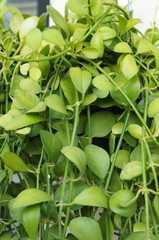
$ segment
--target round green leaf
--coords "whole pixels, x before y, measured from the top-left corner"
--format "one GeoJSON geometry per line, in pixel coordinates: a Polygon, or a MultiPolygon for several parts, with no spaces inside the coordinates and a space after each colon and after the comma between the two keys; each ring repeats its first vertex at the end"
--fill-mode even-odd
{"type": "Polygon", "coordinates": [[[130,124],[127,129],[131,136],[132,136],[137,139],[141,139],[143,134],[142,133],[142,127],[140,125],[136,124],[130,124]]]}
{"type": "Polygon", "coordinates": [[[85,98],[82,104],[83,107],[89,105],[94,102],[96,101],[97,97],[96,95],[92,93],[93,94],[88,94],[85,98]]]}
{"type": "Polygon", "coordinates": [[[44,100],[46,105],[50,108],[60,113],[67,115],[67,113],[66,108],[62,99],[59,95],[55,94],[54,94],[47,96],[44,100]]]}
{"type": "Polygon", "coordinates": [[[123,122],[118,122],[114,124],[112,128],[112,133],[115,134],[121,134],[122,132],[122,131],[124,124],[123,122]]]}
{"type": "Polygon", "coordinates": [[[84,56],[90,59],[95,59],[99,57],[99,53],[97,49],[93,47],[87,47],[82,49],[82,54],[83,52],[84,56]]]}
{"type": "Polygon", "coordinates": [[[98,50],[99,56],[100,57],[102,57],[104,53],[104,48],[103,37],[101,33],[100,32],[96,32],[93,36],[90,43],[91,47],[96,48],[98,50]]]}
{"type": "Polygon", "coordinates": [[[96,186],[92,186],[92,187],[87,188],[80,193],[73,201],[72,203],[75,204],[90,206],[94,206],[99,207],[108,208],[108,200],[102,189],[96,186]]]}
{"type": "Polygon", "coordinates": [[[142,222],[136,222],[133,226],[133,232],[145,231],[146,233],[146,225],[142,222]]]}
{"type": "Polygon", "coordinates": [[[110,162],[110,158],[107,152],[102,148],[92,144],[88,145],[87,145],[84,150],[85,153],[87,158],[87,164],[91,171],[97,176],[102,179],[103,178],[105,177],[109,168],[110,162]]]}
{"type": "Polygon", "coordinates": [[[121,62],[120,65],[120,69],[123,74],[124,75],[126,79],[130,79],[134,77],[138,72],[138,67],[135,60],[132,56],[128,54],[128,56],[127,54],[121,62]]]}
{"type": "Polygon", "coordinates": [[[125,42],[119,42],[121,43],[117,43],[114,48],[114,51],[120,53],[132,53],[132,51],[129,45],[125,42]]]}
{"type": "Polygon", "coordinates": [[[95,87],[100,90],[111,91],[114,89],[114,88],[112,84],[109,80],[104,74],[101,74],[99,75],[94,78],[93,79],[92,83],[94,87],[95,87]]]}
{"type": "Polygon", "coordinates": [[[9,25],[13,33],[16,34],[18,33],[21,23],[24,21],[24,17],[20,14],[17,13],[17,15],[16,13],[10,21],[9,25]]]}
{"type": "MultiPolygon", "coordinates": [[[[40,66],[38,67],[34,67],[36,66],[32,67],[29,69],[29,75],[31,79],[35,81],[39,81],[40,78],[42,73],[40,69],[40,66]]],[[[38,64],[40,65],[40,63],[38,64]]]]}
{"type": "Polygon", "coordinates": [[[103,240],[103,239],[102,235],[101,230],[98,223],[93,219],[85,217],[78,217],[70,221],[69,227],[74,236],[77,237],[78,240],[103,240]]]}
{"type": "Polygon", "coordinates": [[[107,26],[103,26],[99,28],[99,30],[103,37],[103,40],[108,40],[114,38],[116,35],[116,31],[114,29],[107,26]]]}
{"type": "Polygon", "coordinates": [[[19,31],[20,39],[24,38],[28,33],[29,31],[35,28],[36,28],[36,27],[38,23],[38,17],[34,16],[33,16],[26,18],[20,25],[19,31]]]}
{"type": "Polygon", "coordinates": [[[12,206],[15,200],[16,199],[11,199],[8,205],[9,210],[12,216],[17,222],[22,223],[23,223],[23,213],[25,209],[25,207],[19,208],[13,208],[12,206]]]}
{"type": "Polygon", "coordinates": [[[139,161],[132,161],[128,163],[122,168],[122,170],[120,175],[120,179],[123,180],[131,180],[136,177],[142,175],[142,163],[139,161]]]}
{"type": "Polygon", "coordinates": [[[85,172],[86,164],[87,161],[84,151],[83,152],[80,148],[73,146],[65,146],[67,147],[63,147],[61,151],[65,156],[66,157],[72,162],[76,165],[80,172],[80,173],[82,177],[85,172]]]}
{"type": "Polygon", "coordinates": [[[21,80],[20,85],[20,87],[21,89],[29,91],[35,94],[37,94],[41,92],[41,88],[39,84],[35,81],[31,79],[28,78],[26,79],[21,80]]]}
{"type": "Polygon", "coordinates": [[[95,112],[95,113],[91,115],[91,123],[90,127],[91,131],[91,136],[94,137],[103,137],[108,135],[111,131],[113,124],[114,126],[115,120],[115,115],[113,113],[106,111],[98,111],[100,112],[95,112]]]}
{"type": "Polygon", "coordinates": [[[25,207],[36,204],[49,201],[53,201],[52,197],[46,193],[38,189],[34,188],[29,188],[31,189],[26,189],[19,193],[20,194],[16,197],[14,202],[12,206],[14,208],[20,208],[25,207]]]}
{"type": "Polygon", "coordinates": [[[5,152],[2,157],[3,161],[7,167],[15,171],[22,172],[28,172],[30,171],[26,164],[23,161],[19,156],[12,152],[5,152]]]}
{"type": "Polygon", "coordinates": [[[150,103],[148,109],[148,117],[152,118],[153,117],[154,117],[156,113],[159,113],[159,97],[156,98],[152,101],[150,103]]]}
{"type": "Polygon", "coordinates": [[[15,100],[14,104],[18,106],[16,107],[28,110],[32,108],[40,102],[40,99],[33,93],[29,91],[22,89],[18,89],[16,90],[15,90],[14,94],[15,100]]]}
{"type": "Polygon", "coordinates": [[[40,48],[42,40],[42,35],[41,31],[37,28],[33,28],[35,29],[30,30],[28,34],[26,36],[26,42],[30,48],[34,51],[36,51],[40,48]]]}
{"type": "Polygon", "coordinates": [[[79,16],[83,16],[88,15],[88,7],[85,6],[88,6],[88,1],[86,0],[68,0],[67,5],[67,6],[71,11],[75,13],[79,16]]]}
{"type": "MultiPolygon", "coordinates": [[[[115,164],[116,167],[122,169],[130,160],[130,155],[129,151],[122,149],[123,150],[119,150],[115,164]]],[[[111,156],[111,160],[112,162],[115,154],[115,153],[113,153],[113,155],[111,156]]]]}
{"type": "Polygon", "coordinates": [[[120,190],[116,192],[110,197],[109,202],[110,209],[117,214],[124,217],[131,217],[135,214],[137,206],[136,202],[131,205],[132,206],[126,207],[122,207],[122,204],[126,204],[127,203],[134,198],[134,194],[129,190],[120,190]]]}
{"type": "Polygon", "coordinates": [[[43,40],[44,40],[50,43],[55,45],[64,46],[65,44],[65,42],[62,35],[58,30],[50,28],[48,28],[42,32],[42,36],[43,40]]]}

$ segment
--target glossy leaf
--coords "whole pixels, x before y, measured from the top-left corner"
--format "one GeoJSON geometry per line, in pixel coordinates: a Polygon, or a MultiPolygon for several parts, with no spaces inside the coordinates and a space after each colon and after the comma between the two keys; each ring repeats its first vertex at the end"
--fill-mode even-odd
{"type": "Polygon", "coordinates": [[[137,24],[141,22],[141,19],[135,18],[137,19],[133,18],[135,19],[131,19],[127,20],[127,22],[125,26],[121,29],[121,33],[120,34],[122,35],[128,31],[132,28],[137,24]]]}
{"type": "Polygon", "coordinates": [[[20,85],[20,87],[21,89],[29,91],[35,94],[37,94],[41,92],[41,88],[39,84],[35,81],[31,79],[28,78],[26,79],[21,80],[20,85]]]}
{"type": "Polygon", "coordinates": [[[99,53],[99,57],[102,57],[104,53],[104,48],[103,37],[101,33],[100,32],[96,32],[93,36],[90,43],[91,47],[95,48],[97,49],[99,53]]]}
{"type": "MultiPolygon", "coordinates": [[[[128,163],[130,159],[130,155],[129,151],[122,149],[123,150],[119,150],[115,164],[116,167],[121,169],[128,163]]],[[[113,153],[112,157],[111,155],[111,161],[113,161],[114,155],[116,153],[113,153]]]]}
{"type": "Polygon", "coordinates": [[[88,94],[85,98],[82,104],[83,107],[89,105],[94,102],[95,102],[97,98],[96,94],[91,93],[93,94],[88,94]]]}
{"type": "Polygon", "coordinates": [[[40,219],[40,205],[34,205],[26,207],[23,213],[23,225],[30,239],[34,240],[36,236],[38,231],[38,227],[40,219]]]}
{"type": "MultiPolygon", "coordinates": [[[[42,74],[40,67],[40,63],[39,62],[39,67],[34,66],[29,69],[29,77],[33,80],[38,82],[42,74]]],[[[46,62],[45,63],[46,65],[46,62]]]]}
{"type": "Polygon", "coordinates": [[[62,147],[61,141],[59,139],[56,135],[52,133],[45,130],[42,130],[40,133],[41,140],[45,149],[45,150],[47,153],[49,157],[52,161],[56,162],[58,158],[59,157],[61,152],[60,151],[62,147]]]}
{"type": "Polygon", "coordinates": [[[121,43],[117,43],[114,48],[114,51],[120,53],[132,53],[132,51],[129,45],[125,42],[119,42],[121,43]]]}
{"type": "Polygon", "coordinates": [[[90,59],[95,59],[99,57],[99,53],[97,49],[93,47],[87,47],[82,49],[82,54],[83,52],[84,56],[90,59]]]}
{"type": "Polygon", "coordinates": [[[30,48],[34,51],[37,51],[40,47],[42,40],[42,35],[41,31],[37,28],[33,28],[35,29],[30,30],[26,37],[26,42],[30,48]]]}
{"type": "Polygon", "coordinates": [[[46,110],[46,104],[43,102],[39,102],[38,104],[31,109],[26,112],[27,113],[31,113],[42,112],[46,110]]]}
{"type": "Polygon", "coordinates": [[[20,115],[12,119],[5,125],[5,129],[8,131],[9,130],[14,130],[25,127],[29,125],[35,124],[36,123],[41,122],[47,120],[44,117],[36,115],[22,114],[24,115],[20,115]]]}
{"type": "Polygon", "coordinates": [[[131,136],[132,136],[137,139],[141,139],[142,137],[142,127],[140,125],[136,124],[130,124],[127,129],[131,136]]]}
{"type": "Polygon", "coordinates": [[[82,177],[85,172],[86,164],[87,161],[84,151],[83,152],[80,148],[73,146],[65,146],[67,147],[63,147],[61,151],[65,156],[66,157],[72,162],[74,163],[79,170],[82,177]]]}
{"type": "Polygon", "coordinates": [[[137,49],[137,54],[141,54],[151,52],[151,49],[147,41],[148,40],[143,39],[142,38],[139,42],[137,49]]]}
{"type": "Polygon", "coordinates": [[[132,179],[137,177],[138,176],[142,175],[142,163],[139,161],[132,161],[128,163],[122,168],[122,170],[120,175],[120,179],[123,180],[128,180],[126,181],[132,180],[132,179]]]}
{"type": "Polygon", "coordinates": [[[34,188],[28,188],[30,189],[26,189],[19,193],[19,194],[15,199],[14,203],[12,205],[13,208],[20,208],[25,207],[36,204],[49,201],[53,201],[52,197],[46,193],[38,189],[34,188]]]}
{"type": "Polygon", "coordinates": [[[63,78],[60,83],[60,85],[66,98],[69,103],[69,104],[73,105],[71,104],[75,104],[76,99],[75,96],[75,88],[70,78],[63,78]]]}
{"type": "Polygon", "coordinates": [[[116,31],[114,29],[107,26],[103,26],[99,28],[99,30],[103,37],[103,40],[108,40],[114,38],[116,35],[116,31]]]}
{"type": "Polygon", "coordinates": [[[68,8],[73,12],[80,16],[83,16],[88,14],[88,7],[85,6],[88,6],[88,1],[86,0],[68,0],[67,5],[68,8]]]}
{"type": "Polygon", "coordinates": [[[124,75],[126,79],[130,79],[134,77],[138,72],[138,67],[135,60],[132,56],[128,54],[128,56],[127,54],[121,62],[120,65],[120,69],[123,74],[124,75]]]}
{"type": "MultiPolygon", "coordinates": [[[[132,102],[136,101],[140,94],[140,82],[138,77],[136,76],[131,79],[127,82],[126,81],[125,76],[124,78],[123,74],[119,74],[114,80],[118,87],[122,89],[123,91],[132,102]]],[[[126,106],[128,105],[128,103],[124,96],[122,94],[117,88],[115,91],[110,92],[112,98],[119,104],[126,106]]]]}
{"type": "Polygon", "coordinates": [[[101,74],[99,75],[92,79],[94,80],[92,82],[93,86],[95,86],[97,88],[101,90],[112,91],[114,88],[112,84],[109,80],[104,74],[101,74]]]}
{"type": "Polygon", "coordinates": [[[91,136],[94,137],[103,137],[108,135],[111,131],[113,124],[114,126],[115,121],[115,117],[113,113],[106,111],[98,111],[100,112],[96,112],[91,115],[91,127],[90,125],[91,132],[91,136]]]}
{"type": "Polygon", "coordinates": [[[43,40],[44,40],[52,44],[61,46],[65,45],[65,42],[61,33],[59,33],[61,32],[55,29],[48,28],[42,32],[42,36],[43,40]]]}
{"type": "Polygon", "coordinates": [[[35,29],[38,23],[38,17],[34,16],[32,16],[27,18],[20,24],[19,33],[21,39],[25,37],[26,37],[26,36],[30,30],[34,29],[34,27],[35,29]]]}
{"type": "Polygon", "coordinates": [[[144,231],[146,232],[146,225],[142,222],[136,222],[133,226],[133,232],[137,232],[144,231]]]}
{"type": "Polygon", "coordinates": [[[24,20],[23,16],[22,15],[17,13],[17,15],[16,13],[10,21],[10,24],[9,25],[13,33],[17,34],[19,30],[21,24],[24,20]]]}
{"type": "Polygon", "coordinates": [[[107,152],[102,148],[92,144],[88,145],[87,145],[84,150],[85,153],[87,158],[87,164],[91,171],[97,176],[102,179],[103,178],[105,177],[109,168],[110,162],[110,158],[107,152]]]}
{"type": "Polygon", "coordinates": [[[156,113],[159,113],[159,97],[156,98],[150,102],[149,106],[148,107],[148,117],[152,118],[153,117],[154,117],[156,113]]]}
{"type": "Polygon", "coordinates": [[[98,223],[93,219],[85,217],[78,217],[72,220],[71,221],[69,225],[70,230],[73,234],[79,240],[103,240],[103,239],[102,235],[101,230],[98,223]]]}
{"type": "Polygon", "coordinates": [[[46,105],[50,108],[60,113],[67,115],[67,113],[66,108],[62,99],[59,95],[55,94],[54,94],[47,96],[44,100],[46,105]]]}
{"type": "Polygon", "coordinates": [[[18,108],[20,108],[28,110],[32,108],[40,102],[40,100],[35,94],[25,90],[21,89],[16,89],[18,90],[15,90],[14,94],[15,100],[15,102],[18,108]]]}
{"type": "Polygon", "coordinates": [[[30,133],[31,129],[30,127],[25,127],[27,128],[23,128],[16,131],[17,134],[25,135],[30,133]]]}
{"type": "Polygon", "coordinates": [[[112,133],[115,134],[121,134],[124,124],[123,122],[118,122],[114,124],[112,128],[112,133]]]}
{"type": "Polygon", "coordinates": [[[7,167],[15,171],[22,172],[28,172],[30,171],[26,164],[24,162],[19,156],[12,152],[7,152],[5,153],[4,153],[2,157],[3,161],[7,167]]]}
{"type": "Polygon", "coordinates": [[[136,202],[131,205],[132,206],[126,207],[122,207],[122,204],[125,204],[132,200],[134,198],[134,194],[129,190],[120,190],[116,192],[110,197],[109,202],[110,209],[115,213],[116,213],[121,216],[126,217],[131,217],[135,214],[137,206],[136,202]]]}
{"type": "Polygon", "coordinates": [[[71,79],[74,85],[79,92],[83,94],[86,92],[91,82],[91,79],[92,77],[90,72],[86,70],[82,70],[78,67],[71,67],[69,71],[71,79]]]}
{"type": "Polygon", "coordinates": [[[96,186],[92,186],[94,187],[90,187],[84,190],[74,199],[72,203],[75,204],[83,205],[88,206],[94,206],[99,207],[108,208],[108,200],[103,190],[96,186]]]}

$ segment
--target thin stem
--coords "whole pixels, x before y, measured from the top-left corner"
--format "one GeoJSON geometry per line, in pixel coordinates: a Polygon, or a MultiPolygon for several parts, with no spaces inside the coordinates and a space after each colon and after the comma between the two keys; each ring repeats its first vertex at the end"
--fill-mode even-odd
{"type": "Polygon", "coordinates": [[[105,188],[105,193],[107,192],[111,179],[113,172],[115,164],[118,154],[119,151],[121,146],[122,142],[127,126],[130,114],[130,109],[128,109],[127,115],[125,121],[122,131],[122,132],[120,136],[116,150],[114,156],[113,161],[112,161],[108,176],[106,181],[105,188]]]}
{"type": "Polygon", "coordinates": [[[91,127],[90,129],[91,125],[90,110],[90,106],[88,106],[87,109],[87,116],[88,122],[87,120],[88,124],[88,137],[89,143],[90,145],[92,141],[91,136],[91,127]]]}
{"type": "Polygon", "coordinates": [[[39,184],[40,170],[41,166],[44,154],[44,149],[42,146],[42,150],[39,163],[38,165],[37,172],[36,186],[37,189],[39,189],[39,184]]]}

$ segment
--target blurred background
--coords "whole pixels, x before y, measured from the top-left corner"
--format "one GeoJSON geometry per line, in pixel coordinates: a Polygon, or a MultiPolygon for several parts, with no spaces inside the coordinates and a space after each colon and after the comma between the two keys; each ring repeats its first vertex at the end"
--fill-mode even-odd
{"type": "MultiPolygon", "coordinates": [[[[129,11],[133,11],[133,17],[136,18],[140,18],[143,22],[139,24],[136,26],[144,33],[146,29],[147,29],[152,26],[155,22],[157,27],[159,27],[159,0],[118,0],[118,2],[121,6],[125,6],[129,11]]],[[[64,8],[67,1],[68,0],[26,0],[28,1],[20,0],[8,0],[7,3],[20,9],[21,12],[25,13],[34,14],[39,16],[42,13],[46,11],[46,5],[50,4],[55,8],[63,15],[64,15],[64,8]]],[[[49,23],[52,24],[52,22],[49,23]]]]}

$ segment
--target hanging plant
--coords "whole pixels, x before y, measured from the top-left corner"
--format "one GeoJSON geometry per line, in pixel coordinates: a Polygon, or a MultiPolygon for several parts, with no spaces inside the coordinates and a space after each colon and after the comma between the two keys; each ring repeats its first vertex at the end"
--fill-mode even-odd
{"type": "Polygon", "coordinates": [[[6,5],[4,0],[0,4],[0,149],[0,239],[11,240],[32,239],[55,240],[59,239],[80,240],[112,240],[116,234],[118,240],[159,239],[159,184],[158,180],[159,170],[159,96],[158,92],[159,82],[159,51],[158,47],[159,33],[157,26],[150,29],[143,35],[135,26],[141,20],[130,18],[124,8],[120,7],[115,0],[111,1],[103,0],[68,0],[64,17],[53,7],[47,5],[47,10],[54,23],[52,27],[46,27],[46,15],[42,14],[39,18],[20,13],[18,9],[6,5]],[[13,14],[7,30],[4,23],[6,10],[13,14]]]}

